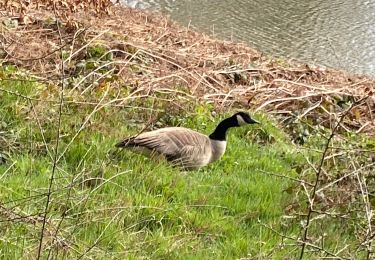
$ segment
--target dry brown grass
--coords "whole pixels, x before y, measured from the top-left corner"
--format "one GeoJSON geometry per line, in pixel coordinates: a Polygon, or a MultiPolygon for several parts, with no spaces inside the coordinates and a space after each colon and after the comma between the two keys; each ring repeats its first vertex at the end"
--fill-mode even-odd
{"type": "Polygon", "coordinates": [[[330,128],[351,101],[370,95],[365,104],[353,110],[343,124],[343,129],[370,134],[375,133],[374,113],[375,109],[375,98],[370,94],[374,91],[375,79],[364,76],[348,75],[343,72],[330,70],[271,59],[245,45],[212,39],[205,35],[177,25],[161,15],[125,8],[109,7],[107,1],[99,1],[97,6],[90,6],[91,1],[87,1],[87,7],[75,4],[75,1],[66,1],[72,5],[60,6],[64,46],[60,46],[54,12],[50,5],[36,7],[29,5],[27,9],[23,8],[21,14],[11,16],[7,11],[1,11],[5,15],[1,19],[2,64],[15,64],[19,67],[31,71],[36,79],[52,83],[59,79],[60,72],[60,47],[68,54],[64,57],[66,77],[81,79],[71,84],[71,89],[86,92],[112,82],[108,76],[115,76],[117,82],[132,87],[140,93],[182,91],[190,98],[212,103],[219,109],[237,106],[281,114],[290,119],[304,119],[313,124],[321,124],[330,128]],[[81,61],[88,59],[87,48],[101,46],[105,51],[104,56],[111,55],[111,60],[102,63],[102,67],[83,73],[78,68],[81,61]],[[103,67],[109,70],[105,73],[96,73],[103,67]],[[18,21],[14,27],[6,25],[13,21],[18,21]]]}

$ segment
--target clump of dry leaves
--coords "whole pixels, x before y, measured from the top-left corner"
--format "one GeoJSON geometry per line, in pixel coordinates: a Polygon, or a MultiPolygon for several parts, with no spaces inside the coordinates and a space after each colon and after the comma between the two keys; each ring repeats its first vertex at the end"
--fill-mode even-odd
{"type": "Polygon", "coordinates": [[[76,12],[79,10],[85,10],[92,9],[99,13],[104,12],[108,13],[109,8],[113,3],[109,0],[55,0],[42,0],[38,1],[24,0],[6,0],[0,3],[0,8],[9,11],[10,13],[14,13],[18,14],[21,13],[26,14],[28,11],[37,9],[51,10],[55,9],[60,12],[76,12]]]}

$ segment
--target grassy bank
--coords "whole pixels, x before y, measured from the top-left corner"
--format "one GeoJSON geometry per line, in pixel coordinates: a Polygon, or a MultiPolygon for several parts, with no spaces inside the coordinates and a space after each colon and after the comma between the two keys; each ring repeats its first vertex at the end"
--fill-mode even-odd
{"type": "MultiPolygon", "coordinates": [[[[58,238],[62,241],[56,241],[54,252],[59,248],[72,256],[83,254],[88,257],[108,256],[117,257],[194,257],[211,258],[213,253],[217,257],[242,257],[248,255],[262,255],[271,250],[278,242],[272,231],[260,224],[277,225],[287,201],[287,193],[282,191],[288,187],[288,181],[266,175],[261,171],[280,172],[292,175],[291,165],[295,160],[285,136],[262,115],[256,115],[264,122],[259,130],[249,128],[233,131],[230,136],[231,144],[224,159],[218,163],[197,172],[183,173],[170,167],[164,162],[155,162],[126,151],[116,151],[113,147],[116,140],[139,131],[141,123],[131,127],[129,122],[141,112],[135,109],[103,108],[93,115],[91,106],[87,108],[73,104],[65,104],[63,110],[59,151],[60,160],[54,177],[46,238],[46,243],[59,226],[58,238]],[[261,132],[274,133],[274,142],[270,144],[267,136],[260,136],[261,132]],[[83,131],[72,141],[82,127],[83,131]]],[[[18,221],[3,229],[2,253],[12,258],[35,254],[40,228],[40,217],[33,217],[44,210],[53,154],[56,138],[55,134],[58,118],[56,103],[48,104],[32,101],[3,91],[1,105],[2,113],[5,117],[2,130],[9,134],[6,140],[16,140],[9,147],[6,163],[2,165],[2,188],[1,197],[2,205],[13,209],[21,215],[32,216],[18,221]]],[[[208,133],[214,128],[218,118],[212,119],[209,107],[198,106],[182,116],[165,114],[165,118],[159,118],[155,124],[166,125],[166,121],[177,123],[208,133]]],[[[3,84],[3,88],[38,100],[48,88],[33,83],[3,84]]],[[[103,91],[98,100],[110,92],[103,91]]]]}
{"type": "Polygon", "coordinates": [[[36,22],[16,25],[2,23],[1,35],[9,45],[2,47],[0,77],[0,253],[5,259],[36,258],[40,245],[42,258],[183,259],[298,259],[301,255],[306,259],[332,258],[341,259],[371,259],[373,250],[373,227],[375,142],[372,137],[373,79],[273,60],[245,46],[210,39],[206,36],[177,26],[163,17],[127,9],[116,9],[110,17],[71,14],[70,20],[59,19],[44,10],[32,10],[29,17],[36,22]],[[250,111],[262,125],[230,130],[228,149],[223,159],[198,171],[186,173],[172,167],[162,160],[152,160],[130,152],[115,149],[114,145],[119,139],[145,130],[181,125],[209,134],[219,121],[239,109],[250,111]]]}
{"type": "MultiPolygon", "coordinates": [[[[147,129],[171,125],[184,125],[208,134],[213,130],[219,119],[229,115],[229,111],[219,116],[212,117],[213,108],[191,100],[184,115],[170,108],[167,112],[157,112],[157,107],[171,106],[167,97],[142,97],[142,107],[129,104],[125,107],[112,106],[114,88],[107,87],[93,97],[92,93],[84,95],[66,90],[62,110],[57,166],[53,177],[47,223],[44,236],[43,256],[50,254],[68,258],[82,256],[89,258],[111,257],[116,258],[198,258],[205,259],[253,257],[260,258],[277,258],[287,255],[294,259],[299,253],[299,245],[285,243],[285,237],[299,237],[301,232],[300,217],[290,214],[305,211],[307,205],[299,186],[293,179],[301,177],[302,170],[307,182],[313,179],[311,169],[305,165],[305,156],[313,163],[319,159],[319,153],[310,150],[324,143],[312,139],[305,150],[294,145],[276,122],[264,114],[259,113],[254,116],[262,122],[261,126],[236,129],[230,132],[228,150],[223,160],[199,171],[185,173],[170,167],[165,161],[154,161],[127,151],[117,151],[112,145],[121,138],[138,132],[145,127],[145,122],[151,122],[147,129]]],[[[2,159],[1,170],[2,188],[0,193],[2,221],[1,253],[9,259],[36,256],[53,164],[59,115],[58,88],[14,78],[18,72],[9,67],[3,71],[3,78],[13,78],[11,81],[3,80],[1,95],[2,133],[2,159]]],[[[310,234],[320,238],[324,229],[324,248],[333,252],[342,243],[353,251],[358,245],[355,241],[357,222],[353,214],[348,220],[335,218],[317,223],[310,234]]],[[[370,140],[362,139],[361,144],[371,146],[370,140]]],[[[321,201],[323,207],[336,202],[321,201]]],[[[335,187],[334,191],[338,194],[341,190],[335,187]]],[[[352,137],[351,142],[357,141],[357,137],[352,137]]],[[[338,196],[327,193],[334,198],[338,196]]],[[[133,102],[140,103],[137,98],[133,102]]]]}

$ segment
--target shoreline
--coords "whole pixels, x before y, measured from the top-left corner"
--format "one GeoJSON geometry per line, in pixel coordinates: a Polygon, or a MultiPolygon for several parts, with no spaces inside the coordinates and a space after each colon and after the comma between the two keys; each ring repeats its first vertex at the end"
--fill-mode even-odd
{"type": "MultiPolygon", "coordinates": [[[[65,75],[76,80],[67,81],[68,86],[74,89],[86,88],[84,80],[80,83],[82,75],[98,85],[109,83],[108,77],[115,78],[122,84],[135,88],[144,93],[166,89],[185,92],[190,98],[213,104],[219,110],[235,106],[256,111],[280,114],[284,117],[296,118],[303,117],[313,123],[331,127],[332,121],[354,100],[369,96],[366,102],[357,108],[344,123],[347,129],[372,135],[375,131],[375,99],[370,93],[374,91],[375,79],[368,76],[350,74],[343,71],[322,68],[270,57],[241,43],[213,39],[205,34],[181,26],[167,17],[157,13],[123,7],[104,7],[105,12],[98,12],[93,9],[88,8],[67,14],[63,9],[60,13],[61,27],[63,38],[63,55],[65,59],[65,75]],[[101,76],[94,57],[109,64],[101,66],[107,70],[101,76]],[[90,50],[96,54],[90,54],[90,50]]],[[[60,40],[53,11],[47,9],[31,9],[25,14],[1,18],[1,34],[7,44],[0,57],[3,64],[14,64],[17,68],[30,72],[34,78],[53,84],[60,78],[61,72],[58,66],[60,59],[60,40]]],[[[89,84],[89,88],[94,88],[93,84],[89,84]]]]}

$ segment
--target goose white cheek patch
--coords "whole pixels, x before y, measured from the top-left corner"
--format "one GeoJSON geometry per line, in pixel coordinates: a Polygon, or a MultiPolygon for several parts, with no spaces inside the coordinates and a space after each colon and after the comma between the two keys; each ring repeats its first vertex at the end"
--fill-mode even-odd
{"type": "Polygon", "coordinates": [[[244,121],[244,119],[239,115],[236,116],[237,120],[237,121],[240,126],[248,124],[244,121]]]}

